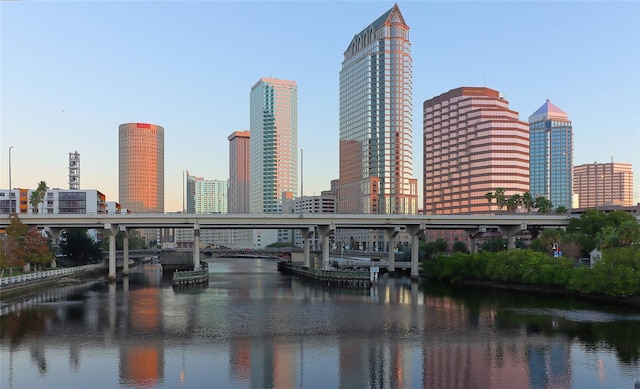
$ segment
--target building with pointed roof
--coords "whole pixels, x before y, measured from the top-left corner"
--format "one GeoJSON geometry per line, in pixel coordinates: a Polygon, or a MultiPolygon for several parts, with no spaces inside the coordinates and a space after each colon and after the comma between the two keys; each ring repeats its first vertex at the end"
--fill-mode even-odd
{"type": "Polygon", "coordinates": [[[544,104],[529,117],[530,143],[530,194],[535,198],[542,196],[550,200],[554,208],[563,207],[567,209],[572,209],[573,140],[572,125],[567,114],[547,99],[544,104]]]}
{"type": "Polygon", "coordinates": [[[412,59],[410,50],[409,29],[397,4],[358,33],[354,35],[345,51],[339,78],[339,182],[336,192],[336,213],[412,214],[417,212],[417,180],[413,178],[412,153],[412,59]]]}

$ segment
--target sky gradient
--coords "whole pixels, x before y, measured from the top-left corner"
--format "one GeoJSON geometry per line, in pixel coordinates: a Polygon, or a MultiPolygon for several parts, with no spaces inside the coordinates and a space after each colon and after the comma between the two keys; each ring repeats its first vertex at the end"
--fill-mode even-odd
{"type": "MultiPolygon", "coordinates": [[[[42,179],[52,188],[68,189],[68,152],[79,151],[81,160],[81,189],[98,189],[111,201],[118,201],[118,125],[130,122],[154,123],[165,127],[165,211],[179,211],[183,208],[182,172],[208,179],[228,180],[228,135],[237,130],[249,130],[249,95],[251,86],[263,76],[292,80],[298,83],[299,148],[303,150],[304,195],[317,195],[330,188],[330,180],[338,178],[338,79],[344,52],[353,36],[394,5],[386,1],[299,2],[137,1],[105,2],[57,2],[1,1],[0,12],[0,187],[8,188],[8,148],[12,145],[12,186],[34,189],[42,179]]],[[[459,86],[485,86],[501,91],[523,122],[548,99],[568,114],[574,130],[574,164],[615,161],[634,164],[634,202],[640,199],[640,2],[520,2],[406,1],[397,3],[410,29],[413,61],[413,174],[418,179],[422,204],[422,102],[459,86]]]]}

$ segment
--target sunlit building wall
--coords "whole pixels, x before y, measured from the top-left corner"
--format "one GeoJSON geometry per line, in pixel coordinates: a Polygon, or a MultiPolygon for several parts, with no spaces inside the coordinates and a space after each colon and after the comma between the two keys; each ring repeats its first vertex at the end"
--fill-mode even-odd
{"type": "Polygon", "coordinates": [[[578,208],[591,208],[601,206],[617,205],[622,206],[633,206],[633,176],[632,165],[627,163],[596,163],[590,164],[575,165],[573,172],[573,181],[574,191],[578,200],[578,208]]]}
{"type": "MultiPolygon", "coordinates": [[[[141,123],[127,123],[119,126],[119,201],[121,205],[132,213],[164,213],[164,128],[155,124],[141,123]]],[[[159,241],[158,231],[152,229],[146,229],[143,234],[148,241],[159,241]]]]}
{"type": "Polygon", "coordinates": [[[495,200],[491,205],[485,195],[500,188],[504,189],[505,196],[529,192],[529,126],[520,120],[518,112],[509,109],[509,104],[498,91],[484,87],[460,87],[425,101],[423,105],[424,153],[424,213],[430,214],[487,213],[497,209],[495,200]]]}
{"type": "Polygon", "coordinates": [[[553,104],[547,99],[545,103],[529,117],[530,139],[530,193],[534,199],[541,196],[550,200],[554,208],[561,207],[571,209],[572,203],[573,138],[572,125],[566,113],[553,104]]]}
{"type": "Polygon", "coordinates": [[[290,192],[297,196],[298,180],[298,118],[297,114],[298,96],[298,90],[296,82],[274,78],[261,78],[251,89],[250,100],[250,212],[257,213],[278,213],[282,206],[282,193],[290,192]]]}
{"type": "Polygon", "coordinates": [[[354,36],[345,51],[339,78],[339,185],[336,192],[336,213],[411,214],[417,211],[417,180],[413,179],[412,118],[412,59],[410,50],[409,29],[397,4],[354,36]]]}

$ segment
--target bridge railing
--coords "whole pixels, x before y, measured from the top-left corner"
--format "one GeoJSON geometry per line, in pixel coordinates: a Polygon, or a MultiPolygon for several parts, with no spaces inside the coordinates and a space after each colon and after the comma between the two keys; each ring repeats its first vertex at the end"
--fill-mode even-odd
{"type": "Polygon", "coordinates": [[[47,278],[87,271],[97,270],[103,268],[104,264],[91,264],[89,265],[85,265],[73,267],[57,269],[54,270],[40,271],[9,277],[0,278],[0,286],[11,285],[47,278]]]}

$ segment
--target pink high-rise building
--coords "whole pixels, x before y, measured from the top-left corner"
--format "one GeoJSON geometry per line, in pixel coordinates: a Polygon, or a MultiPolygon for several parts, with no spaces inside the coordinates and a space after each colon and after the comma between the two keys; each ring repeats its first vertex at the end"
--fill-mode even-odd
{"type": "Polygon", "coordinates": [[[505,196],[529,192],[529,125],[520,120],[518,112],[509,109],[509,104],[498,91],[484,87],[460,87],[425,101],[423,105],[424,159],[424,214],[486,213],[498,210],[494,201],[490,204],[485,194],[503,188],[505,196]]]}
{"type": "Polygon", "coordinates": [[[228,213],[250,213],[250,193],[249,189],[250,185],[250,131],[236,131],[228,136],[229,146],[229,171],[228,204],[228,213]]]}

